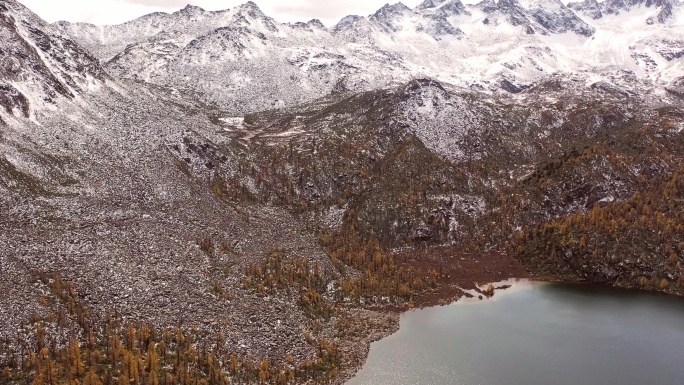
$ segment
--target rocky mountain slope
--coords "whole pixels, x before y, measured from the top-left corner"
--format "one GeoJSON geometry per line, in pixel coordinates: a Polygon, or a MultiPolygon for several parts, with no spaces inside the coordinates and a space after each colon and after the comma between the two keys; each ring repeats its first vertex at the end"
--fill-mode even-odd
{"type": "Polygon", "coordinates": [[[267,16],[252,2],[224,11],[210,12],[191,6],[172,14],[151,14],[121,25],[105,26],[61,22],[56,25],[89,50],[115,75],[196,92],[205,100],[233,113],[242,113],[302,103],[338,90],[365,91],[404,83],[416,77],[428,77],[452,84],[493,92],[517,92],[554,73],[590,72],[600,79],[628,70],[655,88],[661,88],[674,79],[681,70],[675,58],[681,56],[682,26],[681,7],[674,1],[604,2],[592,9],[593,3],[573,3],[568,6],[554,0],[520,3],[516,0],[465,5],[457,0],[437,1],[427,0],[413,10],[401,4],[387,5],[368,17],[348,16],[329,29],[316,20],[306,23],[282,24],[267,16]]]}
{"type": "Polygon", "coordinates": [[[390,4],[369,17],[348,16],[330,30],[317,21],[284,25],[263,14],[254,3],[216,13],[190,6],[174,14],[153,14],[116,27],[61,23],[50,26],[14,0],[4,0],[0,10],[0,384],[78,380],[82,383],[300,383],[343,382],[361,365],[371,341],[397,328],[397,315],[383,310],[447,302],[482,283],[535,273],[567,280],[584,280],[677,293],[684,292],[681,214],[684,106],[679,5],[668,1],[583,3],[487,1],[471,6],[452,0],[427,0],[415,9],[390,4]]]}
{"type": "MultiPolygon", "coordinates": [[[[296,294],[263,296],[254,288],[245,286],[244,272],[276,252],[320,271],[327,281],[338,277],[320,244],[288,211],[278,207],[223,202],[212,189],[214,161],[231,170],[239,153],[217,129],[201,103],[111,77],[98,61],[68,37],[13,0],[0,3],[2,64],[0,103],[0,307],[0,366],[4,370],[0,383],[12,383],[28,376],[38,382],[48,380],[24,354],[41,354],[40,339],[52,346],[48,354],[54,359],[71,338],[106,338],[102,328],[114,323],[163,331],[178,328],[192,337],[222,334],[223,363],[237,356],[241,365],[265,359],[281,369],[289,356],[293,367],[318,360],[317,343],[324,336],[332,340],[337,331],[334,321],[317,328],[296,294]],[[180,157],[176,152],[181,146],[188,155],[180,157]]],[[[338,345],[353,353],[344,357],[352,362],[364,351],[375,332],[373,327],[338,345]]],[[[380,334],[394,323],[394,316],[350,310],[355,315],[350,326],[358,321],[376,325],[380,334]]],[[[54,376],[74,376],[61,371],[56,364],[54,376]]],[[[116,377],[121,375],[112,363],[108,372],[116,377]]],[[[245,369],[245,381],[253,375],[245,369]]]]}

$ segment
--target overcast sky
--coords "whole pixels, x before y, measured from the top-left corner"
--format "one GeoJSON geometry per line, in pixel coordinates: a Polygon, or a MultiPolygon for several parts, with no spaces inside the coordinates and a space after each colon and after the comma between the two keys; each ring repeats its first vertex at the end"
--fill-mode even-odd
{"type": "MultiPolygon", "coordinates": [[[[155,11],[172,12],[180,9],[189,3],[199,6],[207,10],[221,10],[234,7],[248,0],[18,0],[49,22],[61,20],[90,22],[96,24],[118,24],[155,11]]],[[[313,18],[318,18],[330,27],[346,15],[353,14],[365,16],[374,12],[385,4],[388,0],[254,0],[265,13],[279,21],[307,21],[313,18]]],[[[423,0],[402,0],[403,4],[413,8],[423,0]]],[[[399,0],[389,0],[392,4],[399,0]]]]}

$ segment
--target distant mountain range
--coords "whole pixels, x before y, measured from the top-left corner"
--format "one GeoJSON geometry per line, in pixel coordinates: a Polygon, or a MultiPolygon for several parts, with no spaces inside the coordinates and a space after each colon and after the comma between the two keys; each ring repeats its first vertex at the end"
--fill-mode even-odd
{"type": "Polygon", "coordinates": [[[403,83],[415,77],[430,77],[450,84],[491,92],[519,92],[554,73],[581,74],[595,80],[625,72],[653,87],[661,88],[682,74],[679,64],[672,60],[684,56],[684,12],[676,0],[615,1],[571,3],[566,6],[559,0],[520,2],[516,0],[484,1],[475,5],[464,5],[458,0],[427,0],[413,10],[402,4],[386,5],[370,16],[347,16],[329,30],[317,20],[301,23],[280,23],[263,13],[255,3],[249,2],[231,10],[208,12],[192,5],[172,14],[154,13],[120,25],[108,26],[62,22],[55,25],[96,56],[113,75],[198,92],[205,100],[237,114],[304,102],[337,91],[364,91],[403,83]]]}

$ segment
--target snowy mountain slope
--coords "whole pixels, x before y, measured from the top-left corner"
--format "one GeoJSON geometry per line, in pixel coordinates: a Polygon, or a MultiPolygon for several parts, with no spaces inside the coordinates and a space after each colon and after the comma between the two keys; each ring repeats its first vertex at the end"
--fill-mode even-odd
{"type": "Polygon", "coordinates": [[[102,60],[108,60],[125,49],[128,45],[143,41],[160,33],[164,32],[178,35],[182,32],[183,36],[200,36],[218,28],[230,25],[237,25],[250,22],[246,19],[262,18],[261,26],[270,29],[275,28],[275,22],[271,19],[265,17],[254,3],[249,2],[233,11],[229,10],[213,12],[209,12],[197,7],[190,5],[172,14],[162,13],[153,13],[117,26],[97,26],[85,23],[79,23],[57,22],[57,26],[73,36],[80,36],[79,40],[81,44],[95,54],[102,60]]]}
{"type": "Polygon", "coordinates": [[[680,3],[676,0],[632,0],[628,1],[618,0],[609,0],[599,3],[595,0],[586,0],[582,2],[572,2],[568,4],[568,8],[572,9],[584,15],[593,19],[599,19],[606,15],[618,15],[621,13],[641,8],[648,8],[652,10],[651,15],[646,18],[646,23],[651,24],[655,23],[666,24],[671,20],[677,18],[676,14],[680,12],[680,3]]]}
{"type": "Polygon", "coordinates": [[[486,24],[498,24],[505,21],[515,26],[523,26],[528,34],[540,33],[544,34],[555,33],[563,33],[571,31],[581,36],[591,36],[595,31],[590,27],[559,0],[544,0],[530,3],[525,7],[516,0],[502,0],[497,3],[488,2],[480,3],[478,8],[487,13],[487,18],[482,21],[486,24]]]}
{"type": "MultiPolygon", "coordinates": [[[[33,314],[46,315],[57,308],[38,305],[43,294],[32,278],[37,271],[60,275],[74,286],[97,323],[111,314],[165,328],[180,324],[194,306],[192,323],[219,318],[231,326],[223,331],[227,341],[244,341],[234,352],[255,357],[283,354],[268,346],[283,345],[304,355],[314,354],[299,328],[307,319],[294,298],[277,299],[279,332],[269,335],[247,331],[249,317],[262,323],[273,321],[272,310],[263,310],[256,316],[244,310],[257,308],[259,300],[244,288],[238,274],[224,274],[228,262],[240,273],[276,247],[325,264],[323,251],[285,210],[256,206],[239,213],[211,192],[211,176],[217,172],[228,172],[234,165],[236,149],[227,145],[209,116],[209,109],[186,95],[179,97],[166,89],[119,79],[108,75],[97,60],[66,36],[13,0],[0,2],[0,203],[0,287],[13,293],[0,296],[0,339],[12,339],[33,314]],[[222,254],[210,257],[198,247],[199,240],[208,238],[231,246],[231,255],[222,254]],[[208,294],[207,290],[216,282],[238,300],[232,303],[208,294]]],[[[3,368],[8,360],[6,349],[0,355],[3,368]]],[[[205,330],[224,328],[217,324],[204,326],[205,330]]]]}
{"type": "Polygon", "coordinates": [[[3,48],[0,52],[0,87],[3,91],[0,102],[7,112],[30,117],[35,109],[49,106],[53,108],[59,98],[75,99],[82,91],[98,87],[105,83],[108,76],[97,60],[79,46],[67,35],[46,23],[17,2],[6,1],[0,4],[0,38],[3,48]]]}
{"type": "Polygon", "coordinates": [[[492,91],[519,92],[555,72],[591,71],[598,77],[629,69],[658,88],[672,81],[680,66],[678,45],[684,35],[680,27],[684,21],[678,4],[668,0],[613,4],[587,1],[566,6],[558,0],[541,0],[521,3],[516,0],[486,1],[476,5],[464,5],[458,0],[427,0],[413,10],[402,4],[387,5],[368,17],[348,16],[329,29],[316,20],[306,23],[282,24],[263,14],[255,3],[250,2],[230,10],[211,13],[192,6],[171,14],[152,14],[121,25],[103,27],[62,22],[57,25],[91,50],[116,75],[192,91],[202,95],[206,102],[214,103],[236,114],[294,104],[317,98],[336,90],[363,91],[405,82],[416,77],[431,77],[447,83],[492,91]],[[658,16],[671,7],[673,11],[666,17],[658,16]],[[646,23],[655,17],[663,22],[646,23]]]}

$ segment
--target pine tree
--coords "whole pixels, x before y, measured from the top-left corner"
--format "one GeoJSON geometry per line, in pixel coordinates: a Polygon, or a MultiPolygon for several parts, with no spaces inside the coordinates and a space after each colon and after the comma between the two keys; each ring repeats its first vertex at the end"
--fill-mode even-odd
{"type": "Polygon", "coordinates": [[[99,377],[93,369],[92,369],[90,370],[89,370],[84,379],[83,385],[103,385],[103,383],[101,382],[99,377]]]}
{"type": "Polygon", "coordinates": [[[80,349],[80,345],[78,341],[75,337],[72,337],[69,347],[69,355],[70,365],[73,371],[73,374],[77,377],[81,377],[84,373],[85,365],[82,359],[80,349]]]}
{"type": "Polygon", "coordinates": [[[148,348],[147,355],[145,363],[145,370],[149,373],[148,382],[149,385],[159,385],[158,376],[159,365],[157,352],[156,351],[156,345],[154,341],[150,341],[148,348]]]}

